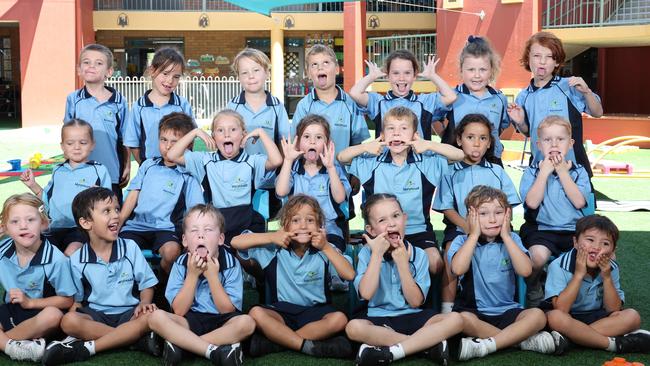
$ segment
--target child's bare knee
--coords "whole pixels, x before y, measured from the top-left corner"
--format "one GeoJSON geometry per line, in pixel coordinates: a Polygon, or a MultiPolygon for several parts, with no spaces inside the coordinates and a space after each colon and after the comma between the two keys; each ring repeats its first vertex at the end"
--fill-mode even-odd
{"type": "Polygon", "coordinates": [[[37,318],[39,323],[38,325],[39,329],[47,330],[59,327],[63,316],[63,313],[58,308],[52,307],[45,307],[39,314],[37,318]]]}
{"type": "Polygon", "coordinates": [[[566,313],[559,310],[552,310],[546,314],[547,318],[548,324],[551,329],[561,331],[565,329],[569,323],[570,315],[566,313]]]}
{"type": "Polygon", "coordinates": [[[237,330],[237,333],[245,337],[249,336],[254,332],[256,325],[255,320],[250,316],[245,314],[238,316],[234,319],[237,330]]]}
{"type": "Polygon", "coordinates": [[[624,317],[626,323],[629,325],[630,329],[631,329],[635,330],[640,328],[641,324],[641,319],[640,315],[636,310],[632,309],[626,309],[621,311],[621,315],[624,317]]]}
{"type": "Polygon", "coordinates": [[[251,308],[248,315],[253,318],[257,323],[267,317],[267,315],[264,308],[263,308],[259,306],[254,306],[256,307],[251,308]]]}
{"type": "Polygon", "coordinates": [[[66,333],[77,333],[81,326],[80,326],[82,318],[77,314],[73,312],[69,312],[62,317],[60,324],[61,329],[66,333]]]}
{"type": "Polygon", "coordinates": [[[335,313],[330,313],[330,314],[327,319],[330,326],[333,330],[338,331],[343,330],[348,322],[348,320],[346,316],[341,312],[333,312],[335,313]]]}
{"type": "Polygon", "coordinates": [[[345,331],[349,338],[356,340],[359,340],[364,328],[363,323],[361,320],[354,319],[354,320],[349,321],[345,327],[345,331]]]}
{"type": "Polygon", "coordinates": [[[160,329],[163,325],[164,324],[169,321],[165,311],[158,309],[149,315],[148,320],[149,327],[153,329],[156,328],[156,329],[160,329]]]}
{"type": "Polygon", "coordinates": [[[162,246],[159,251],[161,258],[168,262],[175,262],[173,261],[180,256],[181,252],[181,250],[180,246],[174,243],[169,243],[162,246]]]}

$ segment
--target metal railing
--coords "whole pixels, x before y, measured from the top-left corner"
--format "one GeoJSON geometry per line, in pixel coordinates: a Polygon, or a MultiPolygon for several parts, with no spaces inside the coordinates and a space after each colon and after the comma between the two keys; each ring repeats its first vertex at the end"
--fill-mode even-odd
{"type": "Polygon", "coordinates": [[[406,35],[400,36],[376,37],[368,38],[368,57],[369,61],[373,62],[380,66],[384,65],[384,61],[389,54],[395,50],[404,49],[411,51],[415,56],[422,67],[429,57],[436,54],[436,33],[428,34],[406,35]]]}
{"type": "MultiPolygon", "coordinates": [[[[100,11],[105,10],[161,11],[198,11],[202,12],[217,11],[247,11],[245,9],[222,0],[94,0],[94,10],[100,11]]],[[[399,0],[400,4],[389,3],[378,0],[367,0],[367,12],[432,12],[435,5],[435,0],[399,0]]],[[[322,2],[324,3],[293,5],[274,9],[275,12],[343,12],[343,2],[322,2]]]]}
{"type": "MultiPolygon", "coordinates": [[[[240,83],[238,79],[231,77],[214,78],[210,77],[191,77],[187,76],[182,78],[176,90],[177,93],[187,99],[192,107],[194,115],[196,119],[210,119],[219,111],[225,108],[229,101],[240,93],[241,89],[240,83]]],[[[106,85],[113,87],[119,91],[125,98],[129,106],[147,91],[151,86],[151,80],[144,77],[119,77],[107,79],[106,85]]],[[[266,89],[270,90],[271,83],[269,79],[266,82],[266,89]]]]}
{"type": "Polygon", "coordinates": [[[650,23],[650,0],[545,0],[542,18],[543,20],[543,28],[589,27],[598,26],[605,26],[639,24],[646,24],[650,23]]]}

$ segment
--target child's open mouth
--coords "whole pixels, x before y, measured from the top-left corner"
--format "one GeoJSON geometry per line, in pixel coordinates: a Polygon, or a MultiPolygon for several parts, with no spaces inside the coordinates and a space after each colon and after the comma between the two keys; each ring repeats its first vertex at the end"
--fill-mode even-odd
{"type": "Polygon", "coordinates": [[[306,156],[307,160],[314,161],[318,159],[318,154],[315,149],[309,149],[306,154],[306,156]]]}
{"type": "Polygon", "coordinates": [[[408,89],[408,84],[404,83],[395,83],[397,91],[396,89],[398,95],[403,96],[407,94],[409,90],[408,89]]]}
{"type": "Polygon", "coordinates": [[[320,87],[325,87],[328,79],[327,74],[322,73],[324,74],[318,74],[317,79],[318,79],[318,83],[320,87]]]}
{"type": "Polygon", "coordinates": [[[401,234],[400,236],[399,232],[394,232],[389,231],[387,235],[388,239],[393,242],[396,242],[400,240],[401,238],[401,234]]]}
{"type": "Polygon", "coordinates": [[[401,146],[405,144],[405,142],[400,140],[392,140],[394,141],[390,141],[389,146],[401,146]]]}
{"type": "Polygon", "coordinates": [[[223,145],[225,154],[228,155],[232,155],[232,154],[234,150],[234,144],[231,142],[225,142],[223,145]]]}
{"type": "Polygon", "coordinates": [[[113,224],[109,224],[108,229],[113,233],[117,233],[119,230],[119,223],[111,223],[113,224]]]}
{"type": "Polygon", "coordinates": [[[207,248],[203,245],[199,245],[196,249],[195,252],[198,256],[204,259],[206,259],[208,256],[209,252],[207,248]]]}

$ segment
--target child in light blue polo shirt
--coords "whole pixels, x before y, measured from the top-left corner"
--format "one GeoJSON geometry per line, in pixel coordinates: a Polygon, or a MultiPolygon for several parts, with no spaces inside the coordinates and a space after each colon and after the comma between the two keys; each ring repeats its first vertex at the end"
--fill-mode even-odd
{"type": "Polygon", "coordinates": [[[343,89],[336,85],[336,76],[339,71],[338,61],[332,48],[317,43],[306,52],[305,61],[309,76],[313,84],[313,88],[310,93],[300,100],[293,116],[291,127],[291,136],[296,136],[297,125],[307,114],[317,114],[326,118],[330,125],[331,140],[334,142],[336,154],[348,147],[360,144],[370,136],[363,114],[354,101],[343,89]]]}
{"type": "Polygon", "coordinates": [[[430,210],[434,192],[447,168],[447,158],[451,160],[460,160],[465,156],[461,150],[449,145],[421,139],[416,131],[418,117],[407,107],[394,107],[384,117],[383,129],[381,137],[370,142],[348,148],[337,156],[342,164],[351,164],[347,171],[359,179],[367,196],[377,193],[391,193],[396,195],[405,209],[407,215],[406,238],[414,246],[424,249],[429,259],[429,268],[431,273],[436,273],[442,269],[443,262],[438,250],[435,235],[430,220],[430,210]]]}
{"type": "Polygon", "coordinates": [[[113,74],[113,54],[107,47],[97,44],[89,44],[81,50],[78,70],[79,76],[84,80],[84,87],[69,94],[66,100],[66,106],[63,121],[69,121],[75,119],[80,119],[88,122],[92,126],[96,143],[88,159],[101,163],[105,166],[111,176],[112,188],[121,203],[122,197],[121,187],[127,184],[130,176],[130,161],[127,149],[122,142],[125,131],[125,122],[127,111],[127,103],[121,94],[116,90],[105,85],[105,79],[113,74]]]}
{"type": "Polygon", "coordinates": [[[221,211],[226,220],[225,242],[228,246],[231,239],[245,230],[262,233],[266,228],[263,216],[253,209],[252,201],[255,191],[273,178],[274,170],[282,164],[282,157],[277,147],[261,127],[246,134],[244,120],[238,112],[227,109],[218,113],[214,118],[212,125],[212,136],[198,128],[183,136],[167,153],[169,159],[184,166],[202,185],[206,202],[211,203],[221,211]],[[247,140],[252,138],[257,139],[265,148],[268,155],[257,154],[249,155],[243,148],[247,140]],[[184,150],[191,145],[196,137],[201,138],[212,152],[194,152],[184,150]]]}
{"type": "Polygon", "coordinates": [[[385,60],[385,72],[372,62],[366,61],[368,68],[368,74],[357,82],[350,90],[350,95],[360,107],[364,108],[369,118],[375,122],[375,138],[380,136],[387,111],[395,107],[405,107],[413,111],[417,117],[417,131],[420,137],[425,140],[430,140],[432,135],[432,124],[435,117],[443,115],[446,107],[456,100],[456,95],[446,82],[436,73],[435,67],[439,60],[430,57],[422,72],[418,74],[419,68],[418,62],[413,53],[407,50],[395,50],[385,60]],[[439,92],[424,94],[415,94],[411,88],[418,75],[433,82],[439,92]],[[366,90],[374,81],[386,75],[392,89],[383,96],[375,92],[367,92],[366,90]]]}
{"type": "Polygon", "coordinates": [[[183,349],[207,358],[217,365],[242,365],[242,349],[239,343],[252,334],[255,328],[255,322],[250,316],[242,314],[243,294],[243,279],[240,264],[223,246],[224,236],[224,216],[213,206],[200,204],[190,209],[183,222],[184,232],[183,244],[188,252],[179,257],[173,266],[165,294],[174,313],[157,310],[150,316],[149,324],[152,329],[166,340],[163,353],[163,365],[177,365],[183,358],[183,349]]]}
{"type": "Polygon", "coordinates": [[[525,221],[519,231],[525,246],[529,249],[533,263],[533,272],[527,280],[527,303],[536,307],[543,298],[543,290],[540,276],[543,268],[551,255],[557,256],[573,247],[573,236],[577,220],[584,216],[582,209],[586,206],[591,187],[588,174],[584,167],[571,161],[567,157],[573,143],[570,123],[561,116],[549,116],[540,123],[537,133],[540,138],[537,142],[538,147],[544,156],[542,161],[534,163],[525,170],[520,183],[520,195],[525,203],[525,221]]]}
{"type": "Polygon", "coordinates": [[[332,357],[345,358],[352,351],[346,337],[334,336],[345,328],[347,317],[332,306],[329,290],[330,266],[334,267],[342,280],[353,280],[354,270],[351,265],[332,244],[328,243],[323,225],[326,219],[316,200],[310,196],[299,194],[291,197],[281,210],[279,216],[281,229],[272,233],[246,233],[233,238],[232,245],[244,260],[254,259],[263,268],[267,287],[270,294],[267,305],[254,306],[249,313],[257,324],[260,334],[255,334],[251,340],[250,355],[257,356],[279,350],[283,347],[317,357],[332,357]]]}
{"type": "Polygon", "coordinates": [[[363,343],[359,350],[355,364],[360,365],[374,365],[392,362],[413,354],[424,351],[427,357],[443,365],[449,362],[449,350],[446,339],[458,334],[462,329],[463,320],[458,313],[438,314],[432,309],[421,309],[430,285],[427,256],[423,250],[414,246],[404,239],[405,228],[407,219],[396,196],[391,194],[375,194],[368,197],[363,207],[363,215],[367,234],[363,234],[367,244],[361,249],[354,283],[360,298],[369,302],[367,312],[360,317],[350,321],[346,327],[346,332],[351,339],[363,343]]]}
{"type": "Polygon", "coordinates": [[[637,352],[650,353],[650,331],[640,330],[641,318],[638,312],[630,307],[623,308],[625,297],[620,285],[620,274],[619,265],[613,258],[619,235],[618,227],[608,218],[598,215],[589,215],[577,221],[573,249],[561,255],[549,265],[546,282],[545,307],[553,309],[547,313],[549,327],[578,345],[620,353],[628,353],[637,352]]]}
{"type": "Polygon", "coordinates": [[[192,108],[187,100],[174,92],[182,76],[184,68],[184,59],[182,55],[177,49],[169,47],[162,47],[156,51],[147,72],[152,78],[152,88],[134,102],[127,118],[124,139],[124,145],[128,147],[136,160],[140,165],[147,158],[160,157],[159,142],[159,123],[164,116],[174,112],[182,112],[193,118],[192,108]]]}
{"type": "Polygon", "coordinates": [[[167,157],[167,152],[180,138],[194,129],[194,124],[190,116],[183,113],[173,112],[166,116],[160,121],[159,146],[161,156],[145,160],[141,165],[136,176],[131,183],[124,204],[120,213],[120,219],[123,224],[120,235],[121,237],[133,240],[142,248],[151,249],[161,256],[160,266],[167,275],[174,261],[181,253],[181,229],[182,217],[191,207],[204,202],[202,189],[198,181],[182,167],[178,166],[167,157]]]}
{"type": "Polygon", "coordinates": [[[517,234],[511,232],[510,223],[512,210],[506,196],[501,190],[489,186],[477,185],[467,196],[465,203],[469,210],[468,216],[469,234],[455,237],[448,252],[448,259],[453,275],[458,276],[459,292],[453,310],[462,313],[464,334],[470,337],[461,339],[459,354],[459,360],[483,357],[500,349],[518,345],[521,349],[544,353],[553,353],[558,349],[563,349],[562,339],[556,338],[548,332],[540,331],[546,326],[546,319],[543,312],[538,308],[524,309],[515,299],[516,275],[527,276],[532,271],[532,263],[517,234]]]}
{"type": "MultiPolygon", "coordinates": [[[[119,205],[113,191],[100,187],[92,187],[79,193],[73,201],[72,206],[74,216],[80,228],[84,230],[89,239],[85,244],[70,257],[72,275],[77,291],[73,308],[62,319],[61,328],[70,338],[49,344],[43,356],[43,365],[53,365],[65,363],[85,361],[96,353],[115,348],[131,345],[150,331],[148,324],[148,317],[157,307],[152,303],[153,287],[158,281],[137,244],[131,240],[119,238],[119,205]],[[131,326],[119,326],[129,322],[131,326]]],[[[160,353],[160,349],[151,345],[149,352],[155,355],[160,353]]]]}
{"type": "Polygon", "coordinates": [[[82,246],[85,239],[75,223],[72,212],[71,205],[74,197],[80,192],[92,186],[100,186],[111,189],[112,187],[110,175],[106,168],[100,163],[88,160],[92,150],[96,146],[92,126],[84,120],[74,119],[65,123],[61,130],[61,147],[66,161],[56,165],[53,169],[51,179],[44,189],[38,184],[32,171],[28,168],[21,176],[21,181],[35,194],[44,201],[47,212],[51,222],[46,233],[47,239],[67,256],[69,256],[82,246]]]}
{"type": "MultiPolygon", "coordinates": [[[[495,141],[491,131],[492,126],[489,120],[482,114],[466,114],[456,128],[454,144],[462,149],[465,155],[463,160],[450,165],[448,170],[443,178],[433,204],[434,209],[444,214],[443,221],[446,225],[443,241],[443,246],[446,252],[455,237],[467,233],[467,209],[464,204],[464,200],[471,189],[479,184],[495,187],[505,192],[512,207],[521,203],[517,192],[511,180],[501,166],[495,163],[494,150],[495,141]]],[[[456,292],[456,282],[450,271],[448,262],[446,264],[442,284],[442,313],[451,311],[456,292]]]]}
{"type": "Polygon", "coordinates": [[[40,361],[45,349],[45,339],[41,338],[50,335],[58,329],[64,311],[72,305],[76,291],[70,271],[68,259],[41,235],[41,231],[47,227],[48,220],[41,200],[30,193],[10,196],[4,203],[0,217],[0,225],[4,233],[8,235],[8,239],[0,241],[0,285],[5,292],[4,302],[0,307],[0,349],[13,360],[40,361]],[[18,335],[21,339],[12,339],[18,335]]]}

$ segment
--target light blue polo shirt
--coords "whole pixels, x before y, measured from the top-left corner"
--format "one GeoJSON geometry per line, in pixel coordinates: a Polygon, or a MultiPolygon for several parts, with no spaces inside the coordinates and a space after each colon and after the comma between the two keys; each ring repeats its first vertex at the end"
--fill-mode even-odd
{"type": "MultiPolygon", "coordinates": [[[[420,312],[421,308],[414,308],[409,305],[403,293],[400,277],[397,267],[393,260],[388,260],[382,259],[379,275],[379,282],[374,295],[368,303],[368,311],[367,315],[371,317],[392,317],[420,312]]],[[[430,286],[430,277],[428,268],[429,264],[427,256],[423,249],[414,246],[405,241],[406,248],[411,247],[412,251],[409,260],[409,270],[411,275],[420,289],[425,298],[430,286]]],[[[367,270],[370,260],[372,252],[369,246],[365,245],[360,251],[358,257],[358,261],[354,283],[359,299],[359,286],[361,281],[367,270]]]]}
{"type": "Polygon", "coordinates": [[[390,193],[396,195],[408,218],[405,230],[407,235],[433,230],[430,221],[430,210],[435,188],[439,183],[447,169],[447,160],[439,155],[427,152],[423,154],[419,154],[409,151],[406,161],[400,166],[394,163],[389,149],[385,148],[381,155],[375,156],[365,153],[353,159],[348,171],[360,180],[367,197],[377,193],[390,193]]]}
{"type": "Polygon", "coordinates": [[[86,189],[94,186],[98,186],[111,189],[112,184],[110,175],[106,168],[101,164],[97,162],[91,161],[79,164],[76,168],[72,168],[67,160],[64,162],[56,165],[53,169],[51,179],[43,190],[42,198],[45,204],[50,220],[49,229],[74,228],[77,226],[72,213],[72,202],[75,196],[80,192],[86,189]]]}
{"type": "MultiPolygon", "coordinates": [[[[574,248],[569,251],[562,254],[552,262],[548,267],[545,288],[545,299],[550,300],[554,297],[558,296],[567,286],[571,280],[575,271],[577,250],[574,248]]],[[[604,288],[603,279],[599,271],[596,276],[592,278],[588,273],[582,280],[578,294],[571,308],[570,313],[576,313],[587,312],[604,309],[603,299],[604,293],[604,288]]],[[[624,293],[621,289],[620,284],[620,277],[619,266],[616,261],[610,259],[611,271],[611,278],[617,293],[623,303],[625,299],[624,293]]]]}
{"type": "Polygon", "coordinates": [[[84,120],[92,126],[95,142],[95,146],[88,159],[99,162],[107,168],[113,184],[117,184],[121,176],[123,152],[123,136],[125,132],[125,122],[127,111],[127,105],[122,95],[113,88],[105,86],[112,94],[108,100],[101,103],[87,91],[85,87],[75,91],[67,96],[64,122],[76,118],[84,120]]]}
{"type": "MultiPolygon", "coordinates": [[[[243,279],[241,267],[237,259],[225,250],[223,246],[219,246],[218,251],[219,272],[218,274],[219,280],[235,308],[241,312],[243,303],[243,279]]],[[[165,293],[165,297],[171,305],[184,284],[187,274],[187,262],[190,256],[186,253],[178,257],[171,270],[165,293]]],[[[220,314],[214,302],[207,278],[201,274],[195,290],[194,299],[190,311],[197,312],[215,314],[220,314]]]]}
{"type": "MultiPolygon", "coordinates": [[[[456,90],[457,100],[446,108],[447,113],[446,116],[449,122],[442,137],[441,142],[453,145],[457,142],[454,133],[456,128],[464,117],[469,114],[482,114],[489,120],[492,126],[492,135],[494,139],[494,156],[500,158],[503,151],[503,145],[500,141],[500,135],[503,130],[509,127],[511,122],[507,112],[508,101],[506,96],[500,91],[488,86],[486,92],[481,96],[473,94],[465,84],[457,85],[456,90]]],[[[434,118],[435,121],[441,118],[434,118]]]]}
{"type": "MultiPolygon", "coordinates": [[[[524,203],[525,215],[526,221],[537,224],[539,230],[564,231],[574,231],[577,220],[584,216],[582,210],[575,208],[567,196],[557,174],[553,173],[549,177],[546,183],[546,188],[544,192],[544,197],[539,207],[535,210],[529,209],[524,203]]],[[[569,172],[571,177],[587,202],[591,191],[591,186],[587,171],[580,165],[573,165],[569,172]]],[[[539,163],[534,163],[525,170],[520,183],[520,196],[525,203],[525,198],[539,173],[539,163]]]]}
{"type": "MultiPolygon", "coordinates": [[[[555,75],[544,87],[534,87],[534,80],[532,80],[527,88],[521,90],[515,99],[516,104],[523,107],[525,112],[526,122],[529,128],[529,135],[531,139],[531,150],[535,162],[543,160],[543,156],[537,145],[537,129],[543,119],[550,115],[559,115],[570,121],[572,129],[572,137],[575,142],[571,151],[567,154],[567,158],[584,166],[590,171],[589,162],[583,144],[583,129],[582,112],[593,113],[588,109],[584,95],[568,84],[569,78],[562,78],[555,75]]],[[[599,101],[599,97],[594,94],[599,101]]]]}
{"type": "MultiPolygon", "coordinates": [[[[243,90],[239,95],[235,97],[228,103],[226,108],[234,110],[243,116],[245,123],[247,132],[249,133],[258,128],[262,128],[269,137],[274,141],[277,146],[280,146],[281,137],[289,135],[290,125],[286,109],[279,99],[273,96],[266,90],[266,104],[257,111],[254,111],[245,99],[245,93],[243,90]]],[[[262,142],[258,140],[254,145],[252,141],[248,141],[245,147],[245,151],[250,155],[255,154],[267,154],[262,142]]]]}
{"type": "Polygon", "coordinates": [[[328,258],[320,251],[311,246],[301,258],[293,250],[285,249],[272,244],[238,251],[243,260],[253,259],[257,261],[264,270],[266,286],[269,286],[270,299],[266,299],[269,303],[286,302],[302,306],[312,306],[331,302],[329,289],[330,273],[329,268],[330,264],[328,258]]]}
{"type": "Polygon", "coordinates": [[[367,125],[362,111],[343,89],[336,85],[338,93],[335,99],[332,103],[328,104],[318,98],[315,88],[299,101],[292,119],[291,130],[291,137],[295,136],[298,124],[302,118],[309,114],[317,114],[322,116],[329,122],[331,139],[335,145],[335,151],[337,154],[346,148],[350,146],[358,145],[370,137],[367,125]]]}
{"type": "MultiPolygon", "coordinates": [[[[44,298],[54,296],[74,296],[77,291],[71,275],[69,261],[65,255],[41,235],[42,243],[29,263],[24,267],[20,267],[13,239],[8,238],[0,242],[0,284],[3,289],[19,288],[28,298],[44,298]]],[[[5,291],[4,303],[10,303],[9,292],[5,291]]]]}
{"type": "Polygon", "coordinates": [[[140,292],[157,284],[158,281],[138,246],[133,240],[119,238],[112,245],[112,252],[108,263],[97,256],[89,243],[85,243],[82,247],[70,256],[70,263],[72,271],[72,276],[77,290],[75,301],[94,310],[109,314],[120,314],[132,309],[140,303],[140,292]]]}
{"type": "Polygon", "coordinates": [[[204,203],[203,193],[199,182],[181,166],[166,167],[162,158],[157,157],[145,160],[139,168],[137,175],[131,182],[128,191],[139,191],[137,204],[133,212],[134,216],[125,223],[122,231],[157,231],[161,230],[172,231],[181,231],[182,221],[186,212],[195,205],[204,203]]]}
{"type": "Polygon", "coordinates": [[[383,119],[389,109],[400,106],[408,108],[413,111],[418,118],[419,123],[417,131],[421,139],[430,140],[432,135],[432,128],[433,116],[440,116],[444,115],[446,106],[440,99],[440,93],[428,93],[416,94],[411,90],[406,96],[402,97],[396,96],[392,91],[388,91],[385,95],[373,92],[368,92],[368,102],[365,111],[370,119],[375,122],[375,138],[378,138],[383,129],[383,119]]]}
{"type": "Polygon", "coordinates": [[[124,145],[130,147],[140,149],[140,157],[143,161],[148,158],[156,157],[160,156],[159,143],[159,127],[161,119],[165,116],[173,112],[182,112],[194,119],[192,108],[188,101],[184,98],[175,93],[171,93],[168,103],[160,106],[155,105],[148,97],[152,90],[148,90],[144,95],[134,102],[127,118],[124,140],[124,145]]]}
{"type": "Polygon", "coordinates": [[[196,152],[188,151],[184,152],[185,168],[203,185],[205,201],[211,203],[218,208],[222,208],[246,205],[251,205],[254,191],[270,178],[264,168],[268,156],[259,154],[249,155],[242,149],[239,154],[230,160],[222,156],[219,151],[211,152],[196,152]]]}
{"type": "MultiPolygon", "coordinates": [[[[467,208],[464,201],[471,190],[478,185],[484,185],[499,189],[505,193],[508,199],[508,203],[513,207],[521,203],[519,196],[510,178],[502,167],[484,159],[475,165],[471,165],[461,161],[450,164],[447,172],[444,176],[442,180],[434,200],[433,208],[440,212],[447,210],[453,209],[464,219],[467,215],[467,208]]],[[[458,232],[465,232],[459,227],[455,227],[458,232]]]]}
{"type": "MultiPolygon", "coordinates": [[[[476,309],[482,314],[490,316],[498,316],[511,309],[521,308],[520,303],[515,300],[516,286],[516,274],[509,254],[506,247],[500,238],[493,242],[479,242],[474,251],[469,270],[459,277],[459,294],[456,301],[456,306],[460,305],[461,308],[476,309]]],[[[467,240],[467,235],[459,235],[454,239],[448,252],[448,262],[452,263],[453,257],[467,240]]],[[[523,245],[519,236],[515,233],[511,233],[512,238],[520,250],[528,255],[528,251],[523,245]]]]}
{"type": "Polygon", "coordinates": [[[340,227],[336,225],[336,220],[345,218],[345,214],[340,205],[347,205],[347,199],[351,192],[351,187],[347,177],[347,174],[337,162],[335,162],[336,170],[345,190],[346,196],[346,201],[339,205],[334,199],[331,192],[330,178],[326,168],[322,166],[319,172],[312,177],[304,170],[304,159],[297,159],[294,163],[292,167],[289,184],[291,188],[289,195],[302,193],[314,197],[318,202],[325,215],[325,227],[327,234],[332,234],[340,237],[344,237],[340,227]]]}

